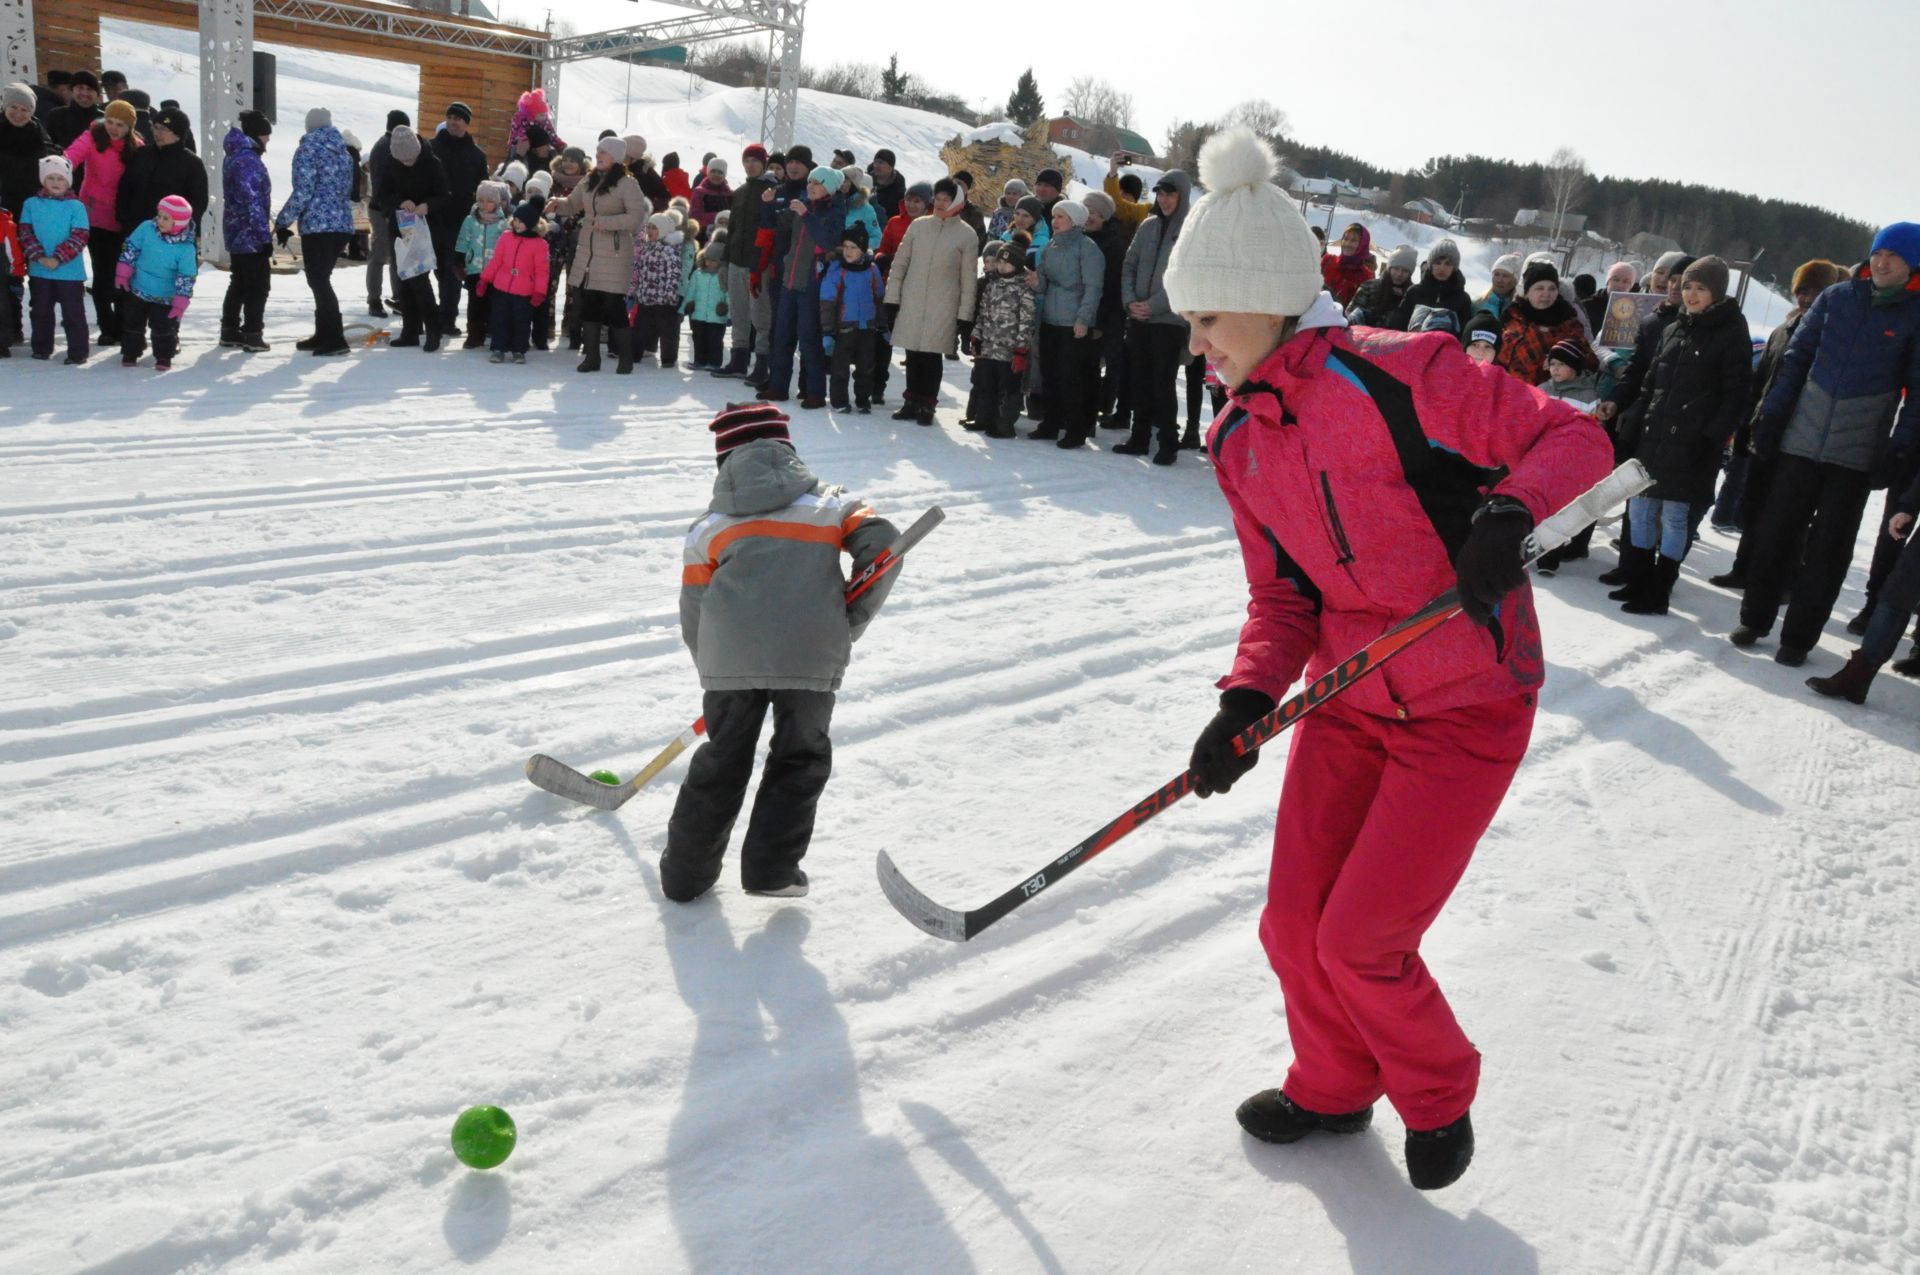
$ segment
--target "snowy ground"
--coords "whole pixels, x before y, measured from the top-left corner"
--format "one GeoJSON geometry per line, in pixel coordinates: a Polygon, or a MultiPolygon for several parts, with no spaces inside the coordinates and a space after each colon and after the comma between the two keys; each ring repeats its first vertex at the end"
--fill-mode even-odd
{"type": "MultiPolygon", "coordinates": [[[[1912,791],[1920,686],[1887,676],[1865,710],[1813,700],[1795,673],[1724,643],[1735,600],[1700,583],[1728,554],[1710,534],[1665,619],[1623,620],[1580,564],[1543,587],[1551,678],[1532,757],[1427,952],[1486,1057],[1479,1162],[1457,1188],[1421,1197],[1403,1180],[1397,1120],[1338,1145],[1265,1148],[1243,1140],[1231,1110],[1285,1066],[1284,1020],[1254,934],[1280,764],[1268,764],[1228,798],[1183,805],[964,949],[923,938],[881,899],[871,864],[883,846],[936,898],[967,906],[1003,889],[1177,771],[1230,653],[1243,604],[1239,569],[1212,476],[1189,454],[1174,468],[864,418],[801,413],[798,446],[821,470],[901,518],[939,502],[951,518],[919,551],[850,673],[807,901],[748,899],[730,879],[695,907],[663,904],[654,867],[680,766],[613,817],[567,807],[520,777],[532,751],[630,771],[696,713],[699,696],[674,621],[680,533],[706,501],[718,383],[655,370],[580,378],[559,353],[514,370],[469,354],[384,351],[326,363],[293,354],[304,291],[278,283],[266,357],[217,352],[211,279],[174,373],[13,362],[0,415],[0,635],[9,671],[0,713],[0,1173],[0,1271],[429,1270],[1366,1272],[1912,1271],[1920,1261],[1912,1063],[1920,1032],[1912,791]],[[520,1120],[521,1148],[497,1173],[461,1169],[445,1143],[457,1110],[500,1102],[520,1120]]],[[[1836,634],[1808,671],[1839,662],[1836,634]]]]}
{"type": "MultiPolygon", "coordinates": [[[[798,444],[821,471],[902,519],[940,502],[951,518],[917,553],[849,675],[807,901],[749,900],[730,880],[693,908],[662,903],[654,866],[680,766],[614,817],[565,807],[520,777],[530,752],[632,771],[697,712],[698,692],[674,622],[680,533],[706,502],[719,383],[658,371],[578,378],[563,354],[496,369],[475,354],[384,351],[326,363],[299,356],[305,289],[277,279],[265,357],[212,348],[221,278],[207,277],[174,373],[12,362],[0,418],[0,936],[0,1271],[146,1275],[175,1271],[1091,1272],[1888,1272],[1920,1269],[1913,1062],[1920,1035],[1912,789],[1920,687],[1885,676],[1864,710],[1813,700],[1796,673],[1724,643],[1736,600],[1704,585],[1730,547],[1709,533],[1664,619],[1624,620],[1592,583],[1607,554],[1543,585],[1550,678],[1532,757],[1427,952],[1486,1057],[1478,1163],[1458,1187],[1421,1197],[1403,1180],[1396,1120],[1336,1146],[1250,1146],[1230,1113],[1285,1067],[1284,1019],[1254,934],[1280,766],[1271,761],[1229,797],[1178,808],[964,949],[923,938],[880,898],[871,863],[883,846],[936,899],[973,905],[1020,879],[1179,769],[1234,642],[1244,589],[1216,486],[1190,454],[1174,469],[866,418],[800,414],[798,444]],[[504,1169],[471,1174],[446,1149],[452,1116],[476,1101],[508,1106],[523,1140],[504,1169]]],[[[637,70],[634,127],[693,161],[758,131],[758,96],[637,70]]],[[[908,173],[926,174],[952,122],[803,94],[801,136],[816,146],[894,144],[908,173]]],[[[569,68],[561,131],[590,139],[625,67],[569,68]]],[[[1836,626],[1807,672],[1833,668],[1848,645],[1836,626]]],[[[339,87],[335,115],[389,105],[379,86],[361,102],[339,87]]]]}

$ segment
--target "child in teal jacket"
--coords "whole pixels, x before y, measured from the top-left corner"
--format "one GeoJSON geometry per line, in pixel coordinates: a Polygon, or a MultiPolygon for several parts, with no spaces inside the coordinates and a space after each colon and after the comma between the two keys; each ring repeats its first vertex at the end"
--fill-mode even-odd
{"type": "Polygon", "coordinates": [[[491,305],[475,301],[479,280],[501,238],[509,229],[510,193],[506,181],[486,180],[477,185],[475,206],[462,223],[455,244],[455,251],[463,257],[469,321],[463,349],[477,349],[488,343],[491,305]]]}
{"type": "Polygon", "coordinates": [[[43,157],[37,166],[41,182],[39,194],[24,201],[18,229],[23,251],[28,261],[32,357],[44,361],[52,356],[56,304],[67,339],[67,364],[84,364],[90,352],[90,334],[83,304],[87,262],[85,252],[91,225],[84,205],[73,191],[71,164],[61,155],[43,157]]]}
{"type": "Polygon", "coordinates": [[[693,357],[688,370],[713,370],[723,366],[724,333],[728,325],[728,305],[729,269],[726,257],[727,233],[724,228],[716,228],[704,249],[698,255],[698,265],[684,287],[681,310],[691,321],[693,357]]]}
{"type": "Polygon", "coordinates": [[[154,219],[142,222],[127,239],[116,266],[116,284],[125,297],[122,308],[122,367],[135,367],[145,351],[147,332],[151,327],[156,371],[168,371],[178,350],[179,322],[188,308],[199,268],[192,207],[184,197],[169,194],[159,202],[154,219]]]}

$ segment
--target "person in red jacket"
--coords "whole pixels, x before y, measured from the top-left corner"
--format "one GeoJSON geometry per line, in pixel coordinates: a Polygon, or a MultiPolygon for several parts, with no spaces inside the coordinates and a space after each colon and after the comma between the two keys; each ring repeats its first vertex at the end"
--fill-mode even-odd
{"type": "Polygon", "coordinates": [[[1199,736],[1191,760],[1199,796],[1228,791],[1259,759],[1231,745],[1302,677],[1316,678],[1453,586],[1465,612],[1295,725],[1278,812],[1261,939],[1281,984],[1295,1057],[1282,1087],[1255,1094],[1236,1113],[1247,1133],[1272,1143],[1364,1129],[1383,1094],[1405,1121],[1408,1176],[1422,1190],[1451,1184],[1469,1164],[1479,1058],[1419,955],[1419,943],[1461,877],[1526,751],[1545,659],[1522,554],[1535,522],[1581,494],[1612,469],[1611,443],[1591,419],[1497,369],[1470,361],[1453,335],[1349,328],[1336,301],[1323,293],[1316,243],[1296,206],[1271,180],[1277,162],[1267,144],[1242,126],[1214,136],[1200,152],[1200,178],[1210,193],[1192,208],[1164,276],[1169,299],[1229,394],[1207,442],[1242,549],[1251,603],[1215,718],[1199,736]]]}
{"type": "Polygon", "coordinates": [[[480,276],[475,292],[477,300],[490,297],[491,362],[500,363],[510,357],[518,365],[526,362],[534,310],[547,301],[551,266],[543,199],[533,194],[514,210],[510,232],[501,237],[480,276]]]}
{"type": "Polygon", "coordinates": [[[1324,287],[1342,307],[1349,305],[1360,286],[1375,277],[1375,264],[1371,248],[1370,233],[1366,227],[1356,222],[1346,228],[1337,253],[1327,253],[1321,258],[1320,273],[1324,287]]]}

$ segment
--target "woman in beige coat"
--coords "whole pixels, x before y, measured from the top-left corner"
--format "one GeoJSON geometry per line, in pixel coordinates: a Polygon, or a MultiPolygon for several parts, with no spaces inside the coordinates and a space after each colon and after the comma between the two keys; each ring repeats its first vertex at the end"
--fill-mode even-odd
{"type": "Polygon", "coordinates": [[[633,349],[625,296],[632,273],[635,234],[651,211],[651,205],[623,165],[625,145],[620,138],[608,136],[597,144],[594,170],[574,186],[560,211],[582,217],[578,242],[569,279],[570,289],[579,290],[583,359],[576,370],[590,373],[600,370],[603,325],[610,333],[620,375],[632,372],[633,349]]]}
{"type": "Polygon", "coordinates": [[[971,226],[959,215],[964,208],[953,180],[945,178],[935,183],[932,212],[911,223],[893,259],[885,297],[888,306],[897,311],[892,322],[892,344],[907,351],[904,403],[892,418],[932,426],[939,393],[944,352],[954,347],[959,322],[973,314],[980,244],[971,226]]]}

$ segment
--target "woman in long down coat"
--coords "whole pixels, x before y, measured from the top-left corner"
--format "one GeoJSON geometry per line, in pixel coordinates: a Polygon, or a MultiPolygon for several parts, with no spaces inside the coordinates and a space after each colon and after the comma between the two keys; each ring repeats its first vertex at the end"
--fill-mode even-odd
{"type": "Polygon", "coordinates": [[[1242,549],[1251,600],[1233,666],[1221,681],[1218,713],[1197,739],[1191,762],[1200,796],[1227,791],[1260,757],[1234,751],[1235,736],[1265,715],[1299,678],[1318,678],[1448,588],[1459,588],[1464,612],[1294,726],[1279,807],[1261,939],[1281,983],[1294,1056],[1283,1086],[1250,1097],[1236,1114],[1249,1134],[1272,1143],[1367,1128],[1375,1101],[1385,1095],[1405,1121],[1407,1166],[1414,1186],[1431,1190],[1455,1181],[1471,1161],[1479,1056],[1420,957],[1419,943],[1461,877],[1525,753],[1545,661],[1521,552],[1533,526],[1611,470],[1610,441],[1589,418],[1499,371],[1473,363],[1451,334],[1352,329],[1323,289],[1316,242],[1295,204],[1270,180],[1277,163],[1265,143],[1242,126],[1210,138],[1199,158],[1206,195],[1191,211],[1166,273],[1167,295],[1229,393],[1208,443],[1242,549]]]}
{"type": "Polygon", "coordinates": [[[652,211],[650,203],[624,165],[627,155],[626,143],[618,137],[606,137],[597,143],[594,169],[575,186],[558,211],[581,218],[568,289],[580,292],[579,320],[584,356],[576,371],[595,372],[601,368],[602,328],[610,329],[619,373],[632,372],[633,339],[625,297],[632,271],[635,237],[652,211]]]}
{"type": "Polygon", "coordinates": [[[978,271],[978,241],[971,226],[962,218],[958,186],[951,178],[941,178],[934,186],[932,211],[912,222],[893,257],[884,302],[898,311],[891,321],[893,346],[907,351],[906,385],[902,406],[893,417],[932,426],[938,399],[944,355],[957,339],[959,321],[973,313],[978,271]]]}

